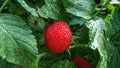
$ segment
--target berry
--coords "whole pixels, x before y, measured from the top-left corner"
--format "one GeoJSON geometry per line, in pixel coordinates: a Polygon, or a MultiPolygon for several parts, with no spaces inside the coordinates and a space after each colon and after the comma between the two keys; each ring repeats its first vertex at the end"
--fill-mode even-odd
{"type": "Polygon", "coordinates": [[[44,35],[45,43],[49,50],[50,50],[56,53],[60,53],[66,50],[70,45],[72,41],[72,33],[67,23],[62,21],[58,21],[56,22],[55,22],[51,24],[49,24],[45,31],[44,35]]]}
{"type": "Polygon", "coordinates": [[[75,65],[79,68],[92,68],[91,64],[85,60],[85,59],[80,56],[77,56],[76,59],[75,57],[73,61],[75,65]]]}

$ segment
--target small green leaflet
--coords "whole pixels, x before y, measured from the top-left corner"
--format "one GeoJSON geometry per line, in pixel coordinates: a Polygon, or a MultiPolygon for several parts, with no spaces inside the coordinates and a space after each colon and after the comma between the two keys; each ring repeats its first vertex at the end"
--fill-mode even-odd
{"type": "MultiPolygon", "coordinates": [[[[34,37],[31,33],[31,32],[30,28],[26,25],[25,24],[25,23],[20,17],[12,15],[11,15],[4,14],[0,15],[0,56],[4,59],[5,59],[9,62],[17,64],[26,68],[26,66],[31,65],[31,66],[37,65],[36,63],[38,50],[36,46],[37,45],[36,41],[34,37]]],[[[36,66],[34,67],[37,68],[36,66]]]]}
{"type": "Polygon", "coordinates": [[[115,68],[113,67],[119,68],[120,66],[119,62],[120,64],[120,55],[117,49],[113,44],[113,43],[110,42],[108,36],[107,38],[107,34],[109,30],[109,28],[105,25],[107,25],[102,18],[98,17],[94,18],[96,19],[89,20],[91,21],[87,23],[87,25],[90,30],[90,34],[89,37],[90,35],[90,40],[91,42],[90,43],[93,48],[94,48],[94,47],[98,49],[100,56],[101,57],[99,62],[97,66],[97,68],[115,68]]]}

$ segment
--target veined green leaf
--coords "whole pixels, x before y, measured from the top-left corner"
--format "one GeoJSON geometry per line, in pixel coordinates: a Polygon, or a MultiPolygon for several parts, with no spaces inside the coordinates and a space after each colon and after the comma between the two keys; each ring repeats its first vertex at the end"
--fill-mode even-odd
{"type": "Polygon", "coordinates": [[[107,22],[109,22],[111,24],[112,28],[113,32],[112,30],[113,33],[111,34],[113,34],[110,40],[117,46],[120,46],[120,16],[119,11],[120,13],[120,8],[119,7],[115,7],[117,8],[112,9],[112,13],[107,16],[106,18],[107,22]]]}
{"type": "Polygon", "coordinates": [[[70,21],[70,25],[77,25],[77,24],[81,26],[82,25],[87,22],[85,21],[87,20],[80,18],[74,18],[70,21]]]}
{"type": "Polygon", "coordinates": [[[117,6],[112,14],[112,18],[110,20],[111,23],[113,28],[114,32],[116,32],[120,31],[120,16],[119,11],[120,13],[120,8],[118,7],[117,6]]]}
{"type": "Polygon", "coordinates": [[[111,37],[111,41],[117,46],[120,46],[120,31],[116,33],[111,37]]]}
{"type": "Polygon", "coordinates": [[[38,12],[41,17],[47,18],[51,18],[56,20],[60,20],[65,18],[66,17],[65,14],[66,16],[65,11],[63,8],[62,1],[60,0],[45,0],[45,5],[44,5],[40,8],[38,8],[38,12]]]}
{"type": "Polygon", "coordinates": [[[90,29],[90,34],[89,32],[90,36],[90,40],[92,44],[91,47],[91,48],[95,49],[99,46],[95,43],[97,43],[97,40],[95,39],[99,38],[99,31],[101,34],[101,30],[104,29],[105,29],[105,23],[103,19],[101,17],[100,19],[96,18],[97,19],[92,20],[91,19],[89,23],[87,23],[87,27],[90,29]]]}
{"type": "Polygon", "coordinates": [[[94,1],[92,0],[64,0],[63,2],[65,7],[67,11],[68,12],[74,15],[79,17],[83,17],[85,19],[89,19],[92,17],[90,15],[94,12],[93,9],[94,1]]]}
{"type": "Polygon", "coordinates": [[[31,31],[22,19],[16,16],[4,14],[0,15],[0,56],[5,59],[9,62],[17,64],[21,66],[24,66],[25,67],[30,65],[31,66],[37,65],[35,64],[36,60],[37,56],[36,58],[38,51],[36,50],[38,50],[36,46],[34,45],[37,45],[36,41],[33,35],[29,33],[31,33],[31,31]]]}
{"type": "Polygon", "coordinates": [[[109,39],[106,34],[107,33],[107,29],[109,29],[106,25],[106,24],[102,18],[96,17],[98,18],[91,20],[90,23],[89,21],[87,25],[90,30],[90,39],[91,43],[90,41],[92,47],[94,47],[98,49],[100,56],[101,57],[99,62],[97,66],[97,68],[115,68],[113,67],[119,68],[120,66],[119,62],[120,64],[120,55],[117,49],[109,40],[109,39]]]}
{"type": "Polygon", "coordinates": [[[3,60],[0,56],[0,68],[17,68],[18,66],[14,64],[7,62],[4,58],[3,60]]]}
{"type": "Polygon", "coordinates": [[[34,16],[37,17],[38,17],[38,15],[34,8],[31,7],[27,5],[27,3],[23,0],[17,0],[22,6],[23,7],[34,16]]]}

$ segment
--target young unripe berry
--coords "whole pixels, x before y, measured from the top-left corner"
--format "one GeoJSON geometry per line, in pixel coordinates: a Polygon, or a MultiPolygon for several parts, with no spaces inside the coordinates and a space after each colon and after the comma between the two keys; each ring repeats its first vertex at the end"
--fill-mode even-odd
{"type": "Polygon", "coordinates": [[[72,33],[67,23],[62,21],[58,21],[56,22],[55,22],[51,24],[49,24],[45,31],[44,35],[45,43],[49,50],[54,51],[52,52],[60,53],[66,50],[70,45],[72,41],[72,33]]]}
{"type": "Polygon", "coordinates": [[[81,56],[77,56],[76,59],[75,57],[73,61],[74,63],[77,67],[78,68],[92,68],[91,64],[83,58],[81,56]]]}

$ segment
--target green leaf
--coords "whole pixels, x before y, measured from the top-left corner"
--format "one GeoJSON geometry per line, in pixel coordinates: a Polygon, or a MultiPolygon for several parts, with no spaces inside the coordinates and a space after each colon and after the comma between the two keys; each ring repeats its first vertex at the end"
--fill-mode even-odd
{"type": "Polygon", "coordinates": [[[98,30],[100,30],[105,28],[105,24],[103,19],[102,21],[101,17],[100,19],[89,20],[91,21],[88,23],[87,22],[87,26],[90,30],[89,29],[90,33],[89,32],[91,46],[92,49],[95,49],[99,46],[97,45],[96,44],[97,40],[95,39],[98,38],[98,33],[99,35],[98,30]]]}
{"type": "Polygon", "coordinates": [[[70,21],[70,25],[75,25],[79,24],[80,26],[84,24],[84,23],[87,21],[81,18],[74,18],[70,21]]]}
{"type": "Polygon", "coordinates": [[[20,67],[16,65],[8,62],[0,57],[0,68],[17,68],[20,67]]]}
{"type": "Polygon", "coordinates": [[[94,12],[93,8],[94,8],[93,4],[94,6],[94,0],[64,0],[63,2],[65,7],[67,11],[68,12],[74,15],[79,17],[83,17],[85,19],[89,19],[92,17],[90,15],[94,12]]]}
{"type": "Polygon", "coordinates": [[[117,47],[119,51],[119,55],[120,53],[120,46],[117,47]]]}
{"type": "Polygon", "coordinates": [[[117,48],[111,43],[109,42],[111,41],[109,41],[105,38],[104,37],[105,36],[101,35],[99,36],[103,36],[103,38],[102,37],[98,39],[99,43],[99,45],[98,49],[101,56],[101,59],[99,60],[100,62],[97,67],[100,68],[115,68],[113,67],[119,68],[120,66],[119,62],[120,64],[120,53],[119,53],[117,48]],[[103,45],[103,46],[102,47],[102,45],[103,45]]]}
{"type": "Polygon", "coordinates": [[[115,44],[113,45],[120,46],[120,31],[118,32],[116,32],[113,36],[112,34],[111,41],[115,44]]]}
{"type": "Polygon", "coordinates": [[[111,41],[117,46],[120,46],[120,31],[118,32],[111,37],[111,41]]]}
{"type": "Polygon", "coordinates": [[[64,60],[66,61],[58,61],[57,63],[53,64],[51,68],[76,68],[74,64],[73,63],[68,61],[69,60],[64,60]]]}
{"type": "Polygon", "coordinates": [[[0,41],[0,56],[5,59],[9,62],[17,64],[21,66],[22,66],[31,68],[32,67],[29,67],[29,65],[33,67],[32,68],[33,68],[35,64],[36,66],[37,56],[36,58],[38,51],[36,50],[38,50],[36,46],[34,45],[37,45],[36,41],[33,35],[31,33],[30,35],[31,31],[27,25],[25,25],[25,22],[20,18],[16,16],[4,14],[1,15],[0,16],[0,38],[1,36],[0,41]]]}
{"type": "Polygon", "coordinates": [[[119,11],[120,13],[120,8],[118,7],[114,8],[113,7],[111,14],[108,14],[106,18],[106,21],[111,24],[112,28],[112,33],[113,31],[112,36],[110,40],[117,46],[120,46],[120,16],[119,11]]]}
{"type": "Polygon", "coordinates": [[[65,18],[66,16],[64,15],[66,15],[64,11],[66,11],[62,8],[64,8],[62,5],[62,1],[60,0],[45,0],[45,5],[44,5],[40,8],[38,8],[38,12],[41,17],[47,18],[51,18],[56,20],[60,20],[65,18]]]}
{"type": "Polygon", "coordinates": [[[90,35],[89,33],[90,39],[90,43],[93,48],[94,48],[94,47],[98,49],[100,56],[99,65],[98,63],[97,68],[115,68],[113,67],[119,68],[120,67],[119,62],[120,64],[120,56],[118,51],[116,47],[109,41],[109,37],[107,37],[107,33],[109,33],[106,31],[110,29],[105,25],[107,25],[102,18],[96,17],[96,18],[89,21],[87,25],[90,30],[90,35]]]}
{"type": "Polygon", "coordinates": [[[28,24],[31,28],[33,32],[33,33],[36,37],[36,39],[38,43],[38,45],[43,45],[44,43],[44,32],[46,24],[46,21],[45,23],[44,19],[36,17],[30,15],[27,19],[28,24]]]}
{"type": "Polygon", "coordinates": [[[23,0],[17,0],[22,6],[23,7],[34,16],[37,17],[38,17],[38,15],[34,8],[31,7],[27,5],[27,3],[23,0]]]}
{"type": "Polygon", "coordinates": [[[30,27],[34,29],[35,30],[39,30],[37,31],[42,30],[43,31],[45,29],[46,23],[44,20],[44,19],[36,17],[30,15],[29,17],[28,15],[27,21],[30,27]]]}
{"type": "Polygon", "coordinates": [[[114,33],[120,31],[120,16],[119,11],[120,13],[120,8],[118,7],[117,6],[112,14],[112,18],[110,20],[111,23],[113,28],[114,33]]]}

